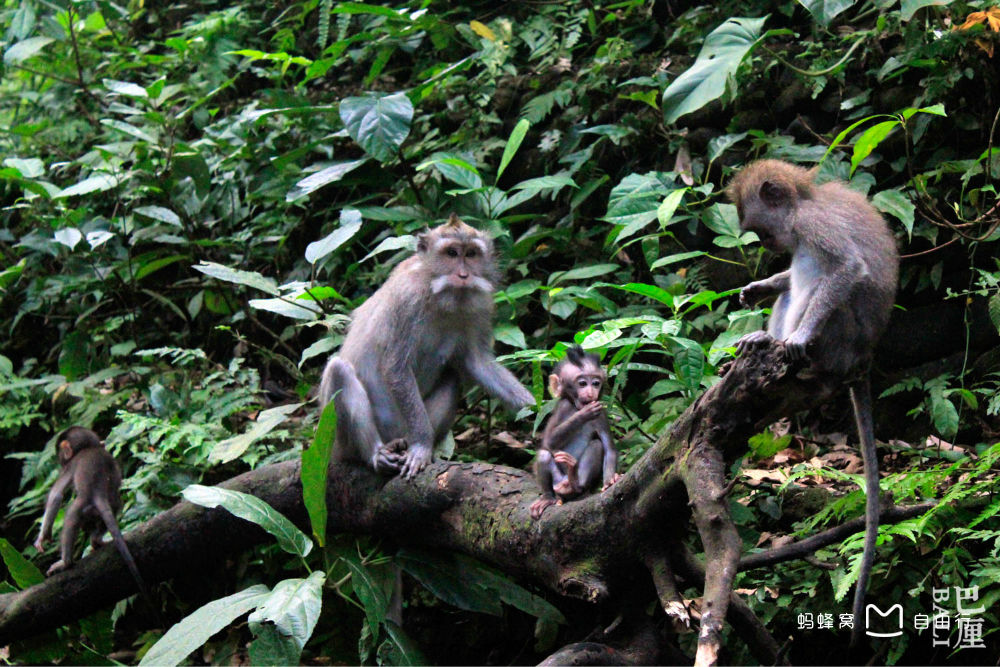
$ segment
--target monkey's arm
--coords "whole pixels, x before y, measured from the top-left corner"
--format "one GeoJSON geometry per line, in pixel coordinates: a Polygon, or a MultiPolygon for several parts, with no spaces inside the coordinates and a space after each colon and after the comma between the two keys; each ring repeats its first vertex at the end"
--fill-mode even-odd
{"type": "MultiPolygon", "coordinates": [[[[563,449],[570,443],[585,421],[587,416],[594,412],[593,408],[588,411],[588,406],[581,410],[575,410],[570,401],[564,398],[560,400],[555,411],[551,415],[543,434],[543,446],[551,451],[555,451],[563,449]]],[[[592,404],[601,407],[597,402],[592,404]]]]}
{"type": "Polygon", "coordinates": [[[846,303],[851,294],[854,284],[864,277],[865,269],[863,262],[850,256],[844,258],[825,276],[820,277],[817,281],[804,313],[796,329],[784,341],[787,355],[794,359],[802,359],[806,357],[807,345],[815,340],[822,326],[834,311],[846,303]]]}
{"type": "Polygon", "coordinates": [[[72,480],[74,467],[72,464],[62,471],[47,496],[40,533],[34,545],[41,552],[46,542],[51,539],[54,520],[62,501],[66,489],[72,480]]]}
{"type": "Polygon", "coordinates": [[[523,387],[511,372],[496,362],[490,350],[474,349],[464,356],[464,370],[473,382],[477,384],[490,394],[505,404],[510,410],[516,410],[525,406],[534,404],[535,400],[531,393],[523,387]]]}
{"type": "Polygon", "coordinates": [[[789,290],[791,275],[791,269],[787,269],[768,278],[750,283],[741,289],[739,300],[744,307],[752,307],[757,301],[768,296],[789,290]]]}

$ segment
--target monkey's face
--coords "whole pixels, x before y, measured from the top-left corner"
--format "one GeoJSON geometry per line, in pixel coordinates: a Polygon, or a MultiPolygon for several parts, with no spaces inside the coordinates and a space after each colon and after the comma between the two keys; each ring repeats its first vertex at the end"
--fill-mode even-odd
{"type": "Polygon", "coordinates": [[[432,274],[431,289],[434,295],[446,290],[470,290],[491,293],[494,288],[491,278],[494,272],[493,260],[488,243],[479,236],[444,235],[432,241],[427,248],[425,257],[432,274]]]}
{"type": "Polygon", "coordinates": [[[794,248],[795,241],[792,231],[792,199],[779,187],[767,181],[761,184],[759,191],[737,201],[738,214],[741,230],[754,232],[766,249],[776,252],[787,252],[794,248]]]}
{"type": "Polygon", "coordinates": [[[567,393],[567,397],[577,409],[599,400],[605,377],[604,372],[599,368],[588,367],[580,368],[569,364],[564,370],[562,381],[563,387],[567,393]]]}

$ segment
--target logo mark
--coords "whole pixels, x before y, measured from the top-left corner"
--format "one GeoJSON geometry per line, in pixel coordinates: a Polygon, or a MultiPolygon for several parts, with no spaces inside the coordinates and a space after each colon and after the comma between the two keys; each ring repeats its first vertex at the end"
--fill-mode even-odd
{"type": "Polygon", "coordinates": [[[902,635],[903,621],[903,610],[902,605],[898,603],[891,607],[885,612],[875,605],[871,604],[867,605],[865,611],[866,635],[873,637],[888,638],[902,635]],[[898,630],[894,632],[874,632],[869,630],[870,624],[870,612],[874,612],[879,618],[886,619],[896,612],[897,616],[897,626],[898,630]]]}

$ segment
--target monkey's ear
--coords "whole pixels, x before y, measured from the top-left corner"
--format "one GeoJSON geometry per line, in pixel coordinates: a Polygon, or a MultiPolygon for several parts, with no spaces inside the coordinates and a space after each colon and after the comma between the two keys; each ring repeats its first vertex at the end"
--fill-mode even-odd
{"type": "Polygon", "coordinates": [[[58,457],[63,461],[67,461],[73,457],[73,447],[68,439],[63,440],[58,443],[58,457]]]}
{"type": "Polygon", "coordinates": [[[789,197],[787,191],[781,184],[771,181],[763,181],[759,189],[759,195],[762,201],[767,205],[771,207],[777,207],[788,203],[789,197]]]}
{"type": "Polygon", "coordinates": [[[558,374],[551,374],[549,377],[548,386],[550,394],[554,398],[558,398],[562,393],[562,383],[558,374]]]}
{"type": "Polygon", "coordinates": [[[426,252],[428,249],[428,241],[429,231],[430,230],[426,229],[417,235],[417,248],[418,252],[426,252]]]}

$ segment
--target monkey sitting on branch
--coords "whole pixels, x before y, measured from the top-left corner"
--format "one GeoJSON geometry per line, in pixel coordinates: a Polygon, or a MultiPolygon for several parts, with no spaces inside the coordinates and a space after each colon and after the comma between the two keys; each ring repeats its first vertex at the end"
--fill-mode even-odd
{"type": "Polygon", "coordinates": [[[549,389],[552,396],[560,399],[543,432],[542,444],[535,463],[535,474],[543,495],[530,506],[530,513],[535,520],[540,519],[545,509],[554,504],[581,496],[596,487],[600,476],[603,492],[621,477],[616,471],[617,452],[613,445],[605,407],[599,400],[606,377],[597,355],[585,353],[579,344],[568,348],[565,357],[558,362],[549,378],[549,389]]]}
{"type": "Polygon", "coordinates": [[[747,284],[740,293],[741,304],[748,307],[766,296],[777,295],[765,332],[754,332],[743,337],[737,344],[739,354],[774,339],[782,341],[789,360],[810,362],[810,372],[830,389],[848,383],[856,421],[865,472],[866,522],[863,556],[853,602],[854,624],[852,643],[856,644],[863,629],[862,616],[865,593],[874,558],[879,521],[879,472],[873,430],[869,372],[875,345],[888,321],[897,288],[899,259],[893,234],[880,214],[865,197],[840,182],[814,183],[815,172],[779,160],[762,160],[750,164],[734,177],[727,191],[738,210],[741,228],[756,233],[767,250],[791,253],[791,267],[766,279],[747,284]]]}
{"type": "Polygon", "coordinates": [[[324,370],[319,394],[323,406],[333,398],[338,419],[333,455],[336,460],[361,460],[379,472],[413,478],[432,458],[432,446],[445,436],[453,423],[462,383],[475,383],[513,410],[535,403],[532,394],[507,370],[496,362],[492,349],[492,325],[497,274],[492,240],[452,214],[446,223],[418,236],[417,253],[396,267],[384,284],[357,310],[338,356],[331,358],[324,370]]]}
{"type": "Polygon", "coordinates": [[[62,469],[47,497],[40,532],[33,546],[41,553],[51,538],[53,524],[67,487],[73,484],[75,497],[66,512],[60,540],[60,559],[47,570],[47,577],[72,566],[74,541],[80,529],[89,529],[92,549],[101,548],[103,534],[109,531],[115,546],[131,573],[142,595],[154,610],[148,591],[114,517],[121,507],[119,491],[122,479],[119,466],[98,437],[92,430],[74,425],[59,435],[57,456],[62,469]]]}

